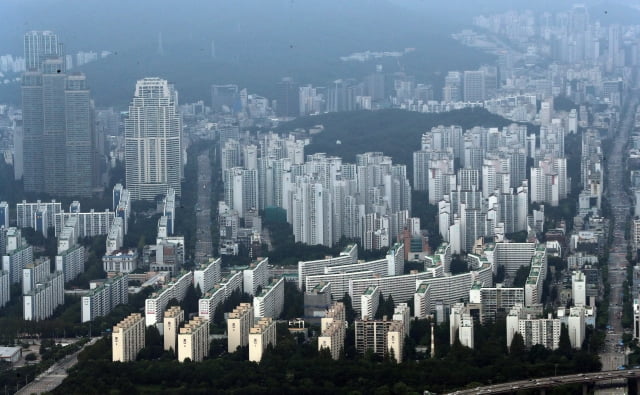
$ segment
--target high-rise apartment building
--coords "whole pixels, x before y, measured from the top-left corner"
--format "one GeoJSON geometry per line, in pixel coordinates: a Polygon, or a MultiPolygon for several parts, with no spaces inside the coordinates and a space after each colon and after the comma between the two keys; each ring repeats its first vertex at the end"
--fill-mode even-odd
{"type": "Polygon", "coordinates": [[[10,300],[11,296],[11,281],[10,277],[9,272],[0,269],[0,308],[4,307],[10,300]]]}
{"type": "Polygon", "coordinates": [[[133,99],[129,107],[129,115],[125,122],[125,150],[126,184],[133,200],[153,200],[159,195],[166,195],[168,188],[174,188],[177,197],[181,195],[181,178],[183,174],[182,151],[182,127],[181,118],[177,109],[177,94],[172,85],[165,80],[157,78],[145,78],[137,82],[133,99]]]}
{"type": "Polygon", "coordinates": [[[255,326],[250,329],[248,340],[249,346],[249,360],[255,362],[260,362],[264,352],[269,344],[276,346],[276,321],[269,317],[264,317],[259,320],[255,326]]]}
{"type": "Polygon", "coordinates": [[[371,319],[375,318],[379,305],[380,291],[377,285],[370,285],[361,296],[361,317],[363,320],[368,318],[371,319]]]}
{"type": "Polygon", "coordinates": [[[113,327],[112,338],[112,347],[113,361],[126,362],[135,360],[138,353],[145,345],[145,319],[140,313],[133,313],[113,327]]]}
{"type": "Polygon", "coordinates": [[[23,270],[22,279],[22,292],[24,296],[26,294],[36,287],[36,285],[45,282],[50,274],[50,262],[49,258],[37,258],[33,263],[27,264],[23,270]]]}
{"type": "Polygon", "coordinates": [[[178,335],[178,362],[184,362],[187,358],[194,362],[200,362],[209,354],[209,322],[201,317],[195,317],[194,319],[189,321],[180,331],[178,335]]]}
{"type": "Polygon", "coordinates": [[[252,305],[248,303],[242,303],[228,314],[227,321],[228,349],[229,353],[236,351],[238,347],[244,347],[248,345],[248,336],[254,320],[254,311],[252,305]]]}
{"type": "Polygon", "coordinates": [[[168,351],[172,349],[175,353],[177,350],[176,346],[180,329],[179,327],[184,320],[184,311],[178,306],[173,306],[165,312],[163,320],[163,324],[164,350],[168,351]]]}
{"type": "Polygon", "coordinates": [[[93,281],[90,284],[90,291],[81,298],[81,322],[91,321],[98,317],[105,316],[111,312],[118,305],[128,303],[128,274],[124,273],[105,280],[93,281]]]}
{"type": "Polygon", "coordinates": [[[52,315],[56,308],[64,303],[64,276],[62,272],[54,272],[47,277],[44,281],[36,285],[30,291],[23,295],[23,319],[37,321],[46,319],[52,315]]]}
{"type": "Polygon", "coordinates": [[[344,339],[346,330],[345,325],[346,325],[345,321],[339,320],[333,320],[322,332],[318,339],[318,350],[327,349],[330,353],[333,359],[335,360],[339,359],[340,352],[344,347],[344,339]]]}
{"type": "Polygon", "coordinates": [[[254,315],[256,318],[263,317],[270,317],[274,319],[278,319],[284,307],[284,276],[279,279],[273,279],[271,284],[263,288],[262,291],[253,298],[254,311],[254,315]]]}
{"type": "Polygon", "coordinates": [[[370,350],[375,354],[383,356],[388,352],[388,332],[394,321],[388,320],[386,318],[382,320],[355,320],[355,337],[356,349],[359,354],[363,354],[370,350]]]}

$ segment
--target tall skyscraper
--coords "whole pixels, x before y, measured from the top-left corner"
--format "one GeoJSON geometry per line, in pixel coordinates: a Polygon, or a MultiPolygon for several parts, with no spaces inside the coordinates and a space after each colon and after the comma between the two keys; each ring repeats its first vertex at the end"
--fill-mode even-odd
{"type": "Polygon", "coordinates": [[[296,117],[300,115],[299,100],[299,89],[297,84],[289,77],[285,77],[278,84],[276,102],[277,105],[276,110],[276,115],[283,117],[296,117]]]}
{"type": "Polygon", "coordinates": [[[66,78],[66,74],[62,72],[64,63],[61,58],[51,58],[44,61],[42,68],[42,81],[43,87],[42,92],[44,125],[43,136],[44,178],[44,190],[51,195],[62,195],[65,191],[65,170],[66,160],[65,145],[66,141],[65,136],[65,117],[64,94],[66,78]]]}
{"type": "Polygon", "coordinates": [[[125,141],[126,187],[130,192],[132,200],[154,200],[157,196],[166,194],[169,187],[174,189],[177,196],[181,195],[182,157],[182,125],[180,116],[177,109],[177,93],[167,81],[159,78],[145,78],[137,82],[134,96],[129,108],[129,115],[125,122],[125,141]]]}
{"type": "Polygon", "coordinates": [[[480,102],[486,100],[486,92],[485,73],[482,71],[464,71],[464,101],[469,102],[480,102]]]}
{"type": "Polygon", "coordinates": [[[67,77],[64,95],[65,103],[66,139],[65,137],[66,165],[65,173],[67,180],[66,185],[67,193],[74,196],[90,195],[93,186],[98,184],[100,164],[98,156],[95,151],[96,144],[93,117],[94,113],[86,78],[83,74],[74,74],[67,77]]]}
{"type": "Polygon", "coordinates": [[[44,126],[42,92],[42,73],[35,71],[23,73],[22,82],[23,135],[23,176],[24,188],[26,192],[44,192],[43,132],[44,126]]]}
{"type": "Polygon", "coordinates": [[[50,31],[30,31],[24,35],[24,50],[26,71],[40,70],[41,66],[46,58],[62,56],[62,44],[59,43],[57,35],[50,31]]]}
{"type": "Polygon", "coordinates": [[[95,149],[95,133],[93,109],[84,75],[80,74],[70,76],[66,74],[62,45],[54,33],[33,31],[25,35],[24,46],[28,72],[23,74],[22,83],[23,130],[22,154],[24,171],[23,178],[26,192],[43,192],[56,196],[91,196],[94,187],[99,181],[99,159],[95,149]]]}

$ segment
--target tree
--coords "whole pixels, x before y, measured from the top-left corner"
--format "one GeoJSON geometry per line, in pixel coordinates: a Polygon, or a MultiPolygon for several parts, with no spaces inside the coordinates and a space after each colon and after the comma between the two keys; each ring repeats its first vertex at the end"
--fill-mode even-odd
{"type": "Polygon", "coordinates": [[[562,356],[570,357],[573,350],[571,344],[568,329],[566,325],[562,323],[559,341],[559,346],[558,351],[562,356]]]}
{"type": "Polygon", "coordinates": [[[349,323],[353,323],[355,319],[355,312],[352,305],[352,301],[350,295],[347,293],[345,293],[342,299],[338,300],[343,303],[345,307],[345,317],[347,322],[349,323]]]}
{"type": "Polygon", "coordinates": [[[525,355],[526,351],[524,340],[522,336],[518,331],[513,336],[511,344],[509,348],[509,353],[513,358],[521,359],[525,355]]]}
{"type": "Polygon", "coordinates": [[[455,255],[451,261],[450,269],[451,273],[455,275],[456,274],[465,273],[469,271],[469,267],[467,261],[459,256],[460,255],[455,255]]]}
{"type": "Polygon", "coordinates": [[[494,280],[494,283],[501,283],[504,281],[505,275],[505,270],[503,265],[498,265],[496,273],[494,280]]]}
{"type": "Polygon", "coordinates": [[[384,297],[382,293],[379,293],[378,303],[378,307],[375,313],[374,314],[374,318],[377,319],[382,319],[382,318],[384,314],[385,302],[384,297]]]}
{"type": "Polygon", "coordinates": [[[517,271],[514,278],[513,285],[515,287],[524,287],[524,286],[529,275],[530,269],[529,267],[522,265],[517,271]]]}
{"type": "Polygon", "coordinates": [[[185,296],[181,304],[180,304],[185,313],[185,317],[189,317],[189,314],[198,312],[198,305],[201,294],[198,287],[198,291],[193,285],[192,283],[188,288],[186,292],[185,296]]]}

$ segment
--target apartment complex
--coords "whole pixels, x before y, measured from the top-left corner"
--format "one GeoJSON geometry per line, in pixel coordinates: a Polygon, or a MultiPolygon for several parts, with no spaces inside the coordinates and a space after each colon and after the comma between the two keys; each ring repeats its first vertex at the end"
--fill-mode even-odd
{"type": "Polygon", "coordinates": [[[128,284],[129,278],[128,274],[124,273],[102,281],[92,281],[90,291],[81,298],[81,322],[86,322],[91,321],[98,317],[106,316],[118,305],[128,303],[128,284]]]}

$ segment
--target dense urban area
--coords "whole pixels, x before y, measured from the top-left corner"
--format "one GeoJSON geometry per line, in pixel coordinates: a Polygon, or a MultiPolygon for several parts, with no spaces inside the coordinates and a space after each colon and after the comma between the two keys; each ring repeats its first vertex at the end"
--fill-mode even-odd
{"type": "MultiPolygon", "coordinates": [[[[420,50],[409,47],[392,51],[372,48],[341,56],[336,63],[366,65],[368,72],[313,84],[285,75],[265,97],[235,83],[208,81],[209,97],[186,103],[179,101],[180,83],[157,75],[138,79],[121,106],[98,107],[87,68],[109,63],[118,53],[103,48],[66,53],[67,37],[50,30],[24,31],[24,53],[0,55],[0,89],[14,89],[21,98],[0,107],[0,393],[192,393],[637,393],[640,389],[640,139],[640,24],[611,22],[588,6],[567,4],[561,12],[513,11],[476,15],[451,38],[485,60],[471,69],[448,69],[433,81],[409,74],[397,66],[420,50]]],[[[157,35],[157,56],[166,56],[162,33],[157,35]]],[[[207,50],[216,58],[214,41],[207,50]]]]}

